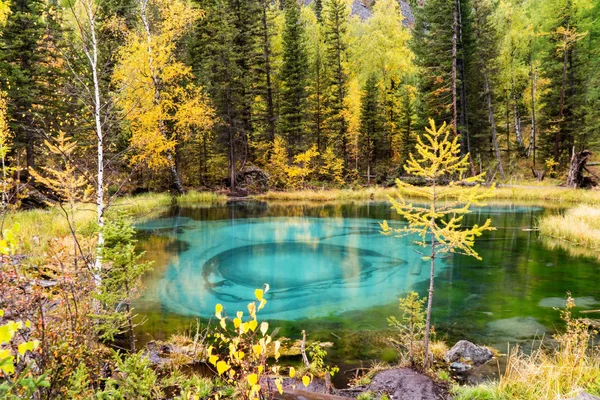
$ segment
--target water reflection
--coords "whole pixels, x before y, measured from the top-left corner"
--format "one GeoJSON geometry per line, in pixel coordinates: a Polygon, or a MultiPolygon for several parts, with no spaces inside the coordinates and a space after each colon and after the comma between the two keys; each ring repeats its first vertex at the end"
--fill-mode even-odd
{"type": "MultiPolygon", "coordinates": [[[[385,218],[398,227],[402,223],[386,203],[340,204],[272,204],[256,202],[243,202],[206,209],[173,208],[159,220],[141,225],[141,243],[147,252],[147,257],[155,261],[155,270],[146,277],[144,294],[134,305],[139,313],[149,321],[138,329],[153,336],[164,336],[182,329],[195,317],[211,317],[216,302],[224,303],[230,313],[245,307],[255,287],[269,281],[273,289],[269,303],[262,316],[280,326],[282,335],[296,338],[304,328],[316,339],[337,342],[333,352],[344,359],[374,356],[381,350],[380,343],[371,355],[369,346],[386,328],[386,317],[398,313],[397,298],[412,289],[425,296],[427,288],[428,267],[416,252],[410,238],[398,239],[380,235],[377,223],[385,218]]],[[[558,313],[547,304],[559,304],[567,291],[582,299],[580,306],[597,308],[600,292],[597,280],[600,264],[593,259],[573,256],[561,249],[548,250],[531,229],[545,211],[538,207],[495,205],[476,210],[465,218],[466,225],[481,224],[490,216],[498,230],[484,235],[475,245],[483,260],[454,256],[442,260],[437,269],[434,323],[438,334],[451,340],[465,338],[506,350],[506,343],[522,342],[542,332],[552,333],[559,325],[558,313]]]]}

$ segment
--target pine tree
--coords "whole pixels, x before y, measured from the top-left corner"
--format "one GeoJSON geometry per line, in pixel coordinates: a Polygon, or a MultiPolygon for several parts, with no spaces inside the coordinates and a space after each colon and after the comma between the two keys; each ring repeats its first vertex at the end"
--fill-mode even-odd
{"type": "Polygon", "coordinates": [[[571,153],[579,138],[579,133],[583,131],[582,122],[584,91],[582,71],[584,62],[581,58],[582,54],[582,39],[586,36],[586,32],[581,32],[579,28],[580,22],[576,3],[571,0],[555,0],[551,9],[552,15],[547,55],[543,65],[546,74],[551,80],[551,85],[545,100],[546,105],[545,116],[545,125],[541,144],[544,155],[563,166],[569,161],[571,153]]]}
{"type": "Polygon", "coordinates": [[[372,74],[368,79],[363,90],[363,94],[361,100],[361,108],[359,148],[366,170],[367,181],[370,183],[371,174],[377,161],[376,149],[381,147],[384,140],[383,135],[382,113],[379,98],[379,90],[375,74],[372,74]]]}
{"type": "Polygon", "coordinates": [[[262,51],[258,61],[258,72],[260,84],[256,91],[261,97],[264,104],[262,108],[262,123],[265,134],[260,139],[268,143],[267,148],[271,149],[274,144],[277,123],[276,106],[275,74],[274,61],[275,55],[273,49],[273,38],[276,33],[276,26],[274,26],[274,15],[279,12],[274,4],[269,0],[260,0],[261,4],[261,22],[259,26],[260,35],[259,46],[262,51]]]}
{"type": "Polygon", "coordinates": [[[315,0],[314,3],[314,11],[318,22],[321,22],[322,18],[323,4],[323,0],[315,0]]]}
{"type": "Polygon", "coordinates": [[[36,164],[35,160],[36,146],[41,128],[41,120],[45,120],[44,109],[46,97],[44,82],[48,80],[50,74],[46,62],[50,56],[47,48],[42,40],[45,34],[48,19],[44,16],[45,2],[41,0],[11,0],[9,17],[0,40],[0,89],[6,92],[8,99],[8,105],[9,123],[15,138],[15,146],[26,150],[27,167],[34,168],[36,164]]]}
{"type": "Polygon", "coordinates": [[[256,77],[257,51],[257,43],[261,12],[259,3],[255,0],[218,0],[214,1],[204,0],[200,5],[206,12],[206,17],[199,24],[196,34],[195,53],[192,61],[194,70],[205,79],[204,83],[210,95],[220,122],[215,128],[228,159],[230,189],[235,190],[238,167],[247,161],[249,140],[253,131],[252,117],[253,101],[253,83],[256,77]]]}
{"type": "Polygon", "coordinates": [[[445,121],[450,121],[455,134],[461,133],[462,137],[462,151],[469,152],[471,148],[467,96],[467,85],[470,78],[466,76],[469,65],[470,32],[469,25],[469,17],[471,9],[469,0],[427,0],[420,6],[414,8],[416,20],[411,46],[416,56],[416,64],[421,67],[422,73],[420,87],[424,104],[421,113],[421,124],[424,125],[427,118],[431,117],[438,123],[445,121]]]}
{"type": "Polygon", "coordinates": [[[325,48],[323,33],[323,26],[318,21],[315,15],[310,8],[305,8],[307,27],[309,62],[308,87],[308,106],[307,124],[313,136],[313,140],[317,145],[318,152],[322,152],[326,146],[324,126],[326,111],[325,90],[326,82],[324,56],[325,48]]]}
{"type": "Polygon", "coordinates": [[[324,63],[327,74],[326,86],[324,91],[328,113],[326,126],[329,132],[329,142],[337,148],[344,162],[344,169],[348,169],[348,156],[347,139],[348,125],[345,114],[345,101],[347,94],[348,75],[345,64],[347,57],[347,46],[348,12],[346,0],[328,0],[324,5],[324,38],[325,46],[324,63]]]}
{"type": "Polygon", "coordinates": [[[300,8],[295,0],[288,0],[286,5],[285,24],[283,35],[283,61],[279,78],[281,82],[281,102],[279,130],[286,139],[292,155],[304,150],[308,141],[306,139],[306,111],[307,93],[306,89],[307,83],[308,59],[306,48],[305,30],[300,17],[300,8]]]}
{"type": "Polygon", "coordinates": [[[473,30],[476,41],[475,55],[478,60],[478,66],[484,81],[484,95],[486,99],[489,125],[491,133],[491,140],[493,149],[496,159],[498,171],[504,180],[505,176],[498,140],[497,128],[495,120],[495,99],[492,80],[497,72],[496,67],[498,52],[498,34],[492,20],[493,9],[490,0],[480,0],[473,5],[473,30]]]}

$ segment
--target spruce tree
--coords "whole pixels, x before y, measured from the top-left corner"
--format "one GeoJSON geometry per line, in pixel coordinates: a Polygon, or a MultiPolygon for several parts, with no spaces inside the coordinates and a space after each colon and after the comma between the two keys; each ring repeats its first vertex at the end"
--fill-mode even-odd
{"type": "Polygon", "coordinates": [[[15,136],[15,147],[26,149],[27,167],[35,168],[35,149],[42,117],[38,114],[43,111],[41,102],[45,96],[44,82],[48,77],[48,72],[44,66],[49,54],[44,49],[42,40],[45,32],[47,19],[43,17],[45,4],[43,0],[11,0],[10,5],[10,13],[0,41],[0,89],[6,92],[8,99],[8,106],[9,122],[11,130],[15,136]]]}
{"type": "Polygon", "coordinates": [[[324,6],[324,38],[325,46],[324,63],[327,76],[325,91],[325,96],[327,111],[327,128],[329,132],[329,142],[335,146],[344,162],[344,168],[347,169],[348,163],[347,135],[348,129],[345,113],[345,101],[347,94],[347,86],[348,74],[345,66],[347,55],[347,46],[348,12],[346,0],[328,0],[324,6]]]}
{"type": "Polygon", "coordinates": [[[323,0],[315,0],[314,3],[314,8],[316,17],[318,22],[321,22],[323,6],[323,0]]]}
{"type": "Polygon", "coordinates": [[[305,129],[307,93],[306,89],[307,83],[308,59],[306,47],[305,29],[300,19],[300,9],[295,0],[288,0],[286,5],[285,24],[283,35],[283,62],[280,75],[281,87],[281,97],[280,120],[279,128],[281,133],[286,139],[292,155],[304,150],[306,146],[305,129]]]}
{"type": "Polygon", "coordinates": [[[543,63],[543,67],[551,82],[550,89],[545,97],[545,125],[542,132],[541,145],[543,154],[546,159],[552,158],[556,162],[563,166],[568,163],[572,151],[575,146],[581,148],[579,141],[579,135],[583,130],[583,107],[585,92],[583,71],[582,67],[585,63],[585,54],[583,45],[586,32],[582,32],[579,27],[580,21],[576,2],[572,0],[557,0],[552,2],[551,12],[553,18],[551,22],[547,56],[543,63]]]}
{"type": "Polygon", "coordinates": [[[261,15],[260,4],[255,0],[203,0],[200,5],[206,13],[206,17],[199,24],[195,35],[191,62],[197,74],[202,76],[221,123],[215,127],[218,139],[228,160],[229,180],[231,188],[235,190],[237,170],[247,160],[249,144],[253,130],[253,84],[257,75],[257,60],[260,54],[258,50],[259,27],[261,15]]]}
{"type": "Polygon", "coordinates": [[[384,141],[383,134],[383,126],[381,106],[379,98],[378,80],[375,74],[371,74],[368,79],[364,87],[361,102],[359,148],[366,170],[367,181],[370,182],[371,173],[377,161],[377,149],[382,147],[384,141]]]}

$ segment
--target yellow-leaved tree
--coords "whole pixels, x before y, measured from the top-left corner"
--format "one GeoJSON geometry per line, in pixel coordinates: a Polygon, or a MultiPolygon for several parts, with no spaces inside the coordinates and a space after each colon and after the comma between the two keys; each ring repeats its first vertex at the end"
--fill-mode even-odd
{"type": "Polygon", "coordinates": [[[474,250],[475,238],[480,236],[486,231],[496,230],[491,225],[491,220],[487,219],[483,225],[476,224],[470,227],[462,227],[464,216],[470,212],[472,206],[481,206],[488,193],[479,191],[479,185],[474,183],[481,181],[484,176],[462,178],[469,167],[468,155],[461,156],[458,138],[450,139],[450,132],[445,123],[437,129],[435,122],[430,119],[430,124],[423,139],[418,136],[416,145],[417,157],[411,153],[405,169],[407,173],[424,178],[429,185],[424,187],[416,187],[397,180],[400,196],[397,200],[390,197],[393,209],[407,221],[408,225],[401,228],[391,228],[386,221],[380,223],[383,234],[400,236],[416,235],[415,243],[429,250],[422,253],[423,261],[430,261],[430,272],[424,343],[424,368],[429,368],[430,359],[429,346],[431,327],[431,315],[434,287],[435,264],[437,259],[450,253],[462,254],[480,259],[478,253],[474,250]],[[428,205],[415,205],[408,199],[417,197],[429,200],[428,205]],[[468,188],[456,188],[458,184],[476,184],[468,188]],[[446,178],[451,182],[445,186],[439,186],[446,178]]]}
{"type": "MultiPolygon", "coordinates": [[[[0,0],[0,28],[3,28],[10,12],[10,1],[8,0],[0,0]]],[[[0,36],[2,32],[0,30],[0,36]]]]}
{"type": "Polygon", "coordinates": [[[315,171],[317,166],[316,163],[316,159],[319,155],[316,145],[314,145],[305,152],[294,156],[294,164],[286,168],[286,170],[290,184],[297,187],[305,188],[306,181],[315,171]]]}
{"type": "Polygon", "coordinates": [[[344,184],[343,173],[343,159],[336,157],[332,147],[328,146],[326,150],[321,155],[322,162],[319,170],[321,177],[329,180],[337,184],[344,184]]]}
{"type": "Polygon", "coordinates": [[[279,188],[285,188],[288,184],[288,175],[287,173],[289,156],[288,155],[284,139],[280,136],[276,136],[274,142],[272,151],[269,158],[269,162],[266,168],[269,174],[270,184],[279,188]]]}
{"type": "MultiPolygon", "coordinates": [[[[88,179],[77,166],[75,161],[78,143],[67,136],[62,130],[52,142],[45,139],[44,143],[50,153],[57,157],[57,162],[40,168],[40,172],[30,169],[30,173],[39,185],[49,189],[54,197],[46,202],[51,205],[58,205],[64,216],[73,239],[74,253],[73,263],[76,269],[80,257],[89,268],[91,265],[89,256],[90,252],[84,251],[79,240],[76,221],[77,204],[91,200],[93,193],[93,189],[88,183],[88,179]]],[[[100,283],[96,270],[94,276],[96,283],[100,283]]]]}
{"type": "Polygon", "coordinates": [[[144,163],[152,170],[169,169],[175,189],[181,194],[184,190],[175,160],[175,155],[178,144],[190,138],[192,134],[205,132],[213,125],[214,111],[203,92],[202,88],[191,82],[195,80],[190,67],[176,58],[176,43],[204,13],[187,0],[137,0],[140,22],[126,34],[126,44],[119,51],[113,76],[113,80],[120,89],[117,93],[117,100],[131,133],[131,145],[134,150],[134,154],[131,159],[132,163],[144,163]]]}

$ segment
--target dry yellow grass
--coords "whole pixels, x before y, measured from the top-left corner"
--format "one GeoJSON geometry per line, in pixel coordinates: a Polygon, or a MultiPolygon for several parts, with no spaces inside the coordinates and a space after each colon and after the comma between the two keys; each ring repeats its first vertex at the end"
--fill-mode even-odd
{"type": "Polygon", "coordinates": [[[556,342],[555,348],[547,349],[540,347],[529,355],[523,354],[516,348],[509,352],[506,369],[499,381],[471,387],[454,387],[455,400],[480,399],[515,399],[526,400],[574,398],[579,392],[584,391],[596,396],[600,395],[600,349],[595,344],[586,324],[582,320],[574,319],[571,313],[574,306],[573,299],[569,297],[568,306],[561,314],[567,328],[565,333],[553,336],[556,342]]]}
{"type": "MultiPolygon", "coordinates": [[[[581,204],[600,205],[600,191],[562,188],[553,186],[512,186],[510,187],[499,187],[490,191],[491,199],[544,204],[544,203],[581,204]]],[[[254,197],[260,200],[293,201],[312,201],[316,202],[343,201],[387,200],[389,196],[395,197],[399,194],[396,188],[371,187],[358,189],[311,190],[270,192],[254,197]]],[[[455,190],[457,194],[464,189],[456,186],[455,190]]],[[[481,187],[481,191],[488,191],[488,188],[481,187]]]]}
{"type": "Polygon", "coordinates": [[[548,240],[548,243],[557,246],[561,246],[570,249],[574,246],[577,247],[582,247],[593,252],[600,252],[600,207],[594,207],[586,205],[579,205],[579,206],[566,211],[564,215],[554,215],[545,217],[540,220],[539,225],[540,232],[542,236],[552,240],[548,240]]]}

